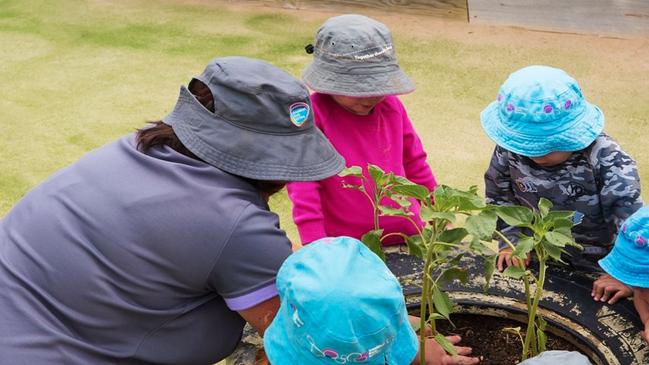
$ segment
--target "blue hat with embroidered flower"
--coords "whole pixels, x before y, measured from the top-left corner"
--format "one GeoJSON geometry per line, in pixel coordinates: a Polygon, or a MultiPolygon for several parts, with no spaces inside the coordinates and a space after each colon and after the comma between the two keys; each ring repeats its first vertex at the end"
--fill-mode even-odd
{"type": "Polygon", "coordinates": [[[649,288],[649,206],[645,206],[637,211],[624,222],[619,232],[614,246],[611,252],[605,257],[599,261],[600,267],[610,275],[616,279],[627,285],[643,288],[649,288]]]}
{"type": "Polygon", "coordinates": [[[488,136],[498,145],[512,152],[529,157],[539,157],[555,151],[571,152],[580,150],[589,146],[603,130],[605,119],[603,114],[598,107],[586,101],[576,80],[560,69],[536,65],[523,68],[511,74],[501,87],[497,99],[481,112],[481,124],[488,136]]]}
{"type": "Polygon", "coordinates": [[[318,240],[294,253],[284,263],[277,274],[277,286],[281,302],[280,310],[264,334],[264,348],[272,365],[293,365],[350,364],[354,363],[404,365],[410,364],[418,350],[417,337],[408,320],[404,298],[398,281],[381,260],[358,240],[347,237],[337,237],[318,240]]]}

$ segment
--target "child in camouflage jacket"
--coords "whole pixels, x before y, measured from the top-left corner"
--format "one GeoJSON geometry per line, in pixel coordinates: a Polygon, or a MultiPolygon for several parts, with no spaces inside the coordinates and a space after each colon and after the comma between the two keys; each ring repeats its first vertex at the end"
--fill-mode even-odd
{"type": "MultiPolygon", "coordinates": [[[[640,183],[635,161],[610,137],[603,132],[604,116],[599,108],[585,100],[577,82],[562,70],[544,66],[530,66],[514,72],[501,87],[497,100],[489,105],[481,114],[481,123],[487,134],[497,144],[485,177],[486,198],[489,204],[536,207],[541,197],[549,199],[557,210],[574,210],[576,219],[580,221],[573,229],[573,238],[585,247],[582,252],[574,251],[569,259],[574,266],[590,269],[597,268],[596,260],[609,253],[621,223],[643,205],[640,190],[640,183]]],[[[594,282],[592,294],[595,300],[607,301],[611,304],[632,293],[630,288],[604,273],[594,282]]],[[[501,247],[497,268],[502,271],[505,265],[519,265],[508,247],[501,247]]],[[[508,236],[516,240],[517,230],[509,229],[508,236]]]]}

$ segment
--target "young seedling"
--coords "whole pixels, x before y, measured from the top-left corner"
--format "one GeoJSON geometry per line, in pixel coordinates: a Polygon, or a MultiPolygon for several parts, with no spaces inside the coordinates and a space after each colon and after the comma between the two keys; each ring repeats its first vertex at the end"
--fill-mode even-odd
{"type": "Polygon", "coordinates": [[[437,332],[435,321],[439,319],[450,320],[454,305],[448,295],[443,289],[443,284],[453,280],[467,281],[467,273],[459,264],[466,251],[489,256],[486,262],[487,283],[494,272],[497,244],[492,238],[497,225],[497,216],[494,210],[486,206],[483,199],[477,195],[477,187],[472,187],[467,191],[461,191],[443,185],[436,188],[433,194],[425,187],[414,183],[392,173],[386,173],[378,167],[370,164],[367,168],[371,180],[364,176],[361,167],[355,166],[346,169],[339,175],[345,178],[343,183],[345,187],[358,190],[366,196],[374,214],[374,229],[363,236],[362,240],[374,253],[385,259],[380,243],[387,237],[395,235],[401,236],[407,245],[409,254],[423,259],[422,284],[419,331],[421,364],[425,363],[425,342],[429,333],[450,354],[456,354],[454,347],[444,336],[437,332]],[[417,234],[410,236],[400,232],[396,232],[385,234],[379,223],[379,216],[396,216],[408,220],[415,227],[417,234]],[[418,217],[410,210],[416,200],[420,208],[418,217]]]}
{"type": "Polygon", "coordinates": [[[552,203],[545,198],[541,198],[538,204],[538,211],[519,206],[492,206],[496,213],[506,224],[521,229],[516,247],[502,232],[496,231],[496,235],[514,250],[512,254],[520,262],[524,262],[530,253],[534,252],[539,264],[538,275],[526,268],[514,266],[507,268],[503,274],[509,277],[522,280],[524,285],[528,316],[527,330],[523,341],[522,360],[532,357],[545,350],[547,338],[545,332],[546,322],[538,311],[538,307],[543,294],[544,285],[546,278],[547,263],[551,260],[564,263],[561,257],[562,253],[566,253],[565,248],[570,246],[580,248],[582,247],[573,240],[571,230],[574,224],[573,219],[575,212],[569,211],[551,211],[552,203]],[[534,286],[533,291],[530,285],[534,286]]]}

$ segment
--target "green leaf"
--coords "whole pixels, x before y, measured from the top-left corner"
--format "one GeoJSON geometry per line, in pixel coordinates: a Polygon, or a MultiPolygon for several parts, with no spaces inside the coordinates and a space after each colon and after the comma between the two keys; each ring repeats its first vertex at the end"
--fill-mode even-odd
{"type": "Polygon", "coordinates": [[[447,319],[438,313],[433,313],[428,316],[428,322],[430,323],[431,321],[438,320],[445,320],[447,319]]]}
{"type": "Polygon", "coordinates": [[[379,206],[380,213],[381,215],[390,216],[398,216],[407,217],[412,215],[412,213],[399,208],[395,208],[383,205],[379,206]]]}
{"type": "Polygon", "coordinates": [[[462,191],[443,185],[439,185],[435,190],[433,194],[435,203],[435,205],[440,207],[440,211],[456,210],[469,211],[478,210],[485,207],[484,199],[480,197],[476,194],[477,188],[473,187],[468,191],[462,191]]]}
{"type": "Polygon", "coordinates": [[[533,217],[533,212],[531,209],[521,206],[496,206],[495,209],[497,215],[507,224],[511,226],[518,226],[527,225],[531,224],[533,217]]]}
{"type": "Polygon", "coordinates": [[[467,230],[463,228],[458,227],[442,232],[438,238],[438,241],[443,242],[456,244],[462,241],[468,234],[467,230]]]}
{"type": "MultiPolygon", "coordinates": [[[[456,219],[456,215],[454,213],[448,212],[435,212],[431,210],[432,211],[426,214],[426,220],[422,215],[421,219],[424,221],[442,220],[446,220],[451,223],[455,223],[456,219]]],[[[424,208],[423,206],[422,209],[424,208]]]]}
{"type": "Polygon", "coordinates": [[[548,213],[545,217],[547,220],[552,221],[559,219],[566,219],[572,221],[572,217],[574,216],[575,212],[573,211],[567,211],[555,210],[557,211],[552,211],[548,213]]]}
{"type": "Polygon", "coordinates": [[[447,319],[450,319],[450,314],[453,310],[453,303],[448,296],[448,294],[439,290],[438,286],[434,286],[432,295],[435,311],[447,319]]]}
{"type": "Polygon", "coordinates": [[[338,176],[343,177],[352,176],[356,177],[363,178],[362,168],[358,166],[352,166],[344,169],[338,174],[338,176]]]}
{"type": "Polygon", "coordinates": [[[405,238],[405,241],[409,251],[409,255],[417,257],[423,259],[424,257],[424,248],[422,240],[418,234],[414,236],[409,236],[405,238]]]}
{"type": "Polygon", "coordinates": [[[412,204],[412,202],[407,198],[403,196],[399,195],[394,195],[388,194],[389,197],[400,206],[403,208],[407,208],[411,206],[412,204]]]}
{"type": "Polygon", "coordinates": [[[455,256],[455,257],[448,261],[448,264],[453,266],[457,266],[460,264],[461,260],[464,256],[464,253],[460,253],[455,256]]]}
{"type": "Polygon", "coordinates": [[[499,242],[495,240],[475,240],[475,238],[473,242],[474,246],[474,249],[480,252],[484,255],[490,256],[499,252],[499,242]]]}
{"type": "Polygon", "coordinates": [[[413,182],[402,176],[396,175],[395,174],[394,179],[395,183],[402,185],[416,185],[413,182]]]}
{"type": "Polygon", "coordinates": [[[399,185],[393,186],[391,190],[396,193],[400,194],[417,199],[421,201],[427,199],[430,194],[429,190],[425,186],[421,185],[413,184],[407,185],[399,185]]]}
{"type": "Polygon", "coordinates": [[[509,267],[503,271],[503,275],[516,279],[520,279],[524,277],[526,270],[515,266],[511,266],[509,267]]]}
{"type": "Polygon", "coordinates": [[[434,212],[433,208],[427,205],[422,205],[420,209],[420,217],[422,221],[427,222],[431,221],[435,212],[434,212]]]}
{"type": "Polygon", "coordinates": [[[552,232],[547,232],[545,235],[546,240],[551,244],[558,247],[565,247],[566,245],[570,245],[575,242],[572,236],[567,236],[561,233],[554,231],[550,231],[552,232]]]}
{"type": "Polygon", "coordinates": [[[571,219],[557,218],[552,221],[552,227],[553,225],[555,231],[557,230],[566,231],[570,232],[572,228],[574,225],[573,221],[571,219]]]}
{"type": "Polygon", "coordinates": [[[449,341],[446,337],[439,333],[436,333],[434,337],[435,341],[449,354],[452,356],[456,356],[458,355],[454,345],[449,341]]]}
{"type": "Polygon", "coordinates": [[[470,191],[463,191],[451,188],[449,188],[450,195],[452,199],[454,204],[458,209],[466,211],[470,211],[486,207],[484,199],[478,196],[475,189],[471,189],[470,191]]]}
{"type": "Polygon", "coordinates": [[[440,281],[443,283],[450,283],[455,280],[459,280],[463,284],[467,282],[468,278],[468,274],[466,270],[456,267],[452,267],[443,271],[443,272],[440,276],[440,281]]]}
{"type": "Polygon", "coordinates": [[[367,247],[384,261],[385,261],[385,255],[381,248],[381,243],[380,239],[384,230],[380,229],[378,230],[374,230],[370,231],[361,237],[361,240],[367,247]]]}
{"type": "Polygon", "coordinates": [[[376,184],[378,186],[382,186],[384,182],[385,173],[381,168],[377,166],[372,164],[368,164],[368,171],[371,177],[376,184]]]}
{"type": "Polygon", "coordinates": [[[532,237],[522,236],[519,240],[512,254],[516,257],[524,260],[528,257],[526,255],[534,249],[534,241],[532,237]]]}
{"type": "Polygon", "coordinates": [[[469,216],[466,221],[465,227],[469,234],[470,234],[481,239],[491,239],[496,229],[497,221],[497,216],[494,212],[490,211],[482,211],[477,215],[469,216]]]}
{"type": "Polygon", "coordinates": [[[556,246],[550,243],[546,239],[542,241],[541,246],[545,253],[549,256],[554,260],[558,262],[565,263],[561,258],[561,255],[563,251],[560,246],[556,246]]]}
{"type": "Polygon", "coordinates": [[[491,280],[495,271],[498,255],[491,255],[493,256],[485,257],[484,263],[485,277],[485,284],[483,288],[485,292],[488,290],[490,283],[491,280]]]}
{"type": "Polygon", "coordinates": [[[539,212],[540,212],[542,217],[545,217],[550,211],[553,205],[551,201],[543,197],[541,197],[538,204],[539,212]]]}

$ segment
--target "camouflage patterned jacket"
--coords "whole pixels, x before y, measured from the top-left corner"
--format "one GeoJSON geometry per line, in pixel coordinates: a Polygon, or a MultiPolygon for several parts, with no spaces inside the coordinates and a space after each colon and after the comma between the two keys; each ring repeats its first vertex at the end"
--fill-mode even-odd
{"type": "MultiPolygon", "coordinates": [[[[487,203],[501,205],[522,205],[535,208],[540,198],[544,197],[553,202],[555,210],[575,210],[577,216],[583,215],[582,222],[573,228],[573,236],[578,243],[609,248],[614,242],[618,228],[624,220],[642,206],[641,187],[635,161],[609,136],[602,132],[590,146],[583,150],[573,153],[569,159],[560,165],[549,167],[540,167],[528,158],[511,152],[497,146],[494,151],[489,168],[485,174],[486,197],[487,203]]],[[[509,231],[507,236],[516,237],[515,231],[509,231]]],[[[504,228],[504,223],[500,222],[499,228],[504,228]]]]}

